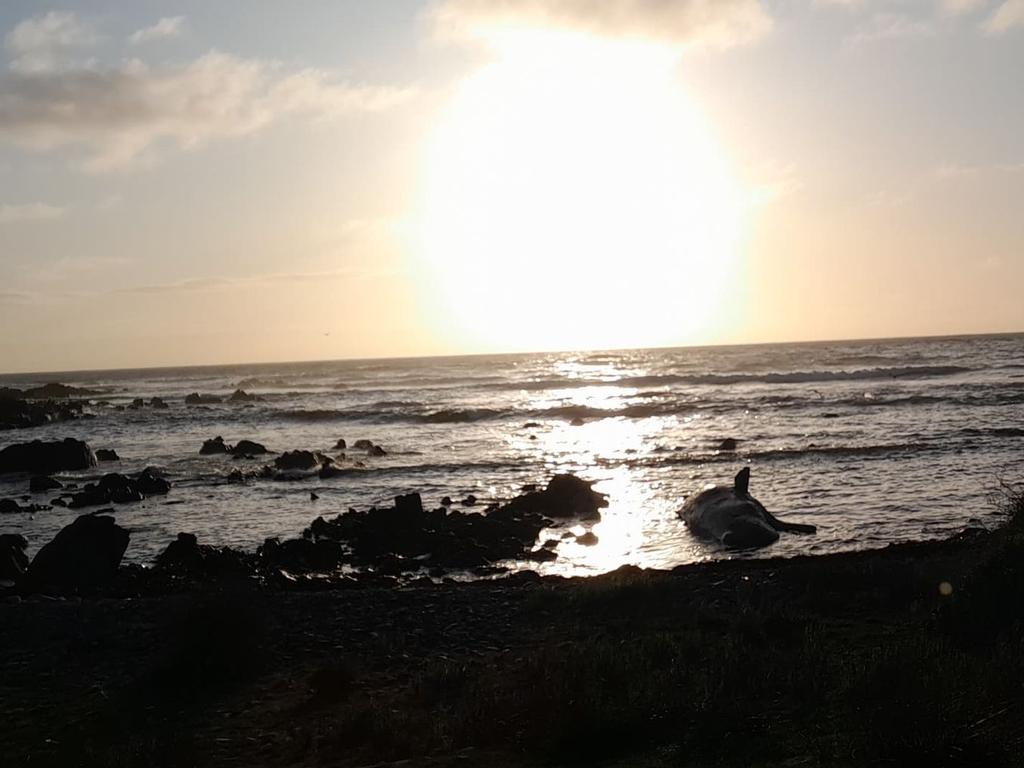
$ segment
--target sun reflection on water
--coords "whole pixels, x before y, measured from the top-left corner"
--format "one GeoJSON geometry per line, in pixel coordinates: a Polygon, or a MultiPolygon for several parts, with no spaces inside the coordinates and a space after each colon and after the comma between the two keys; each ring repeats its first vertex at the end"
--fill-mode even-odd
{"type": "MultiPolygon", "coordinates": [[[[549,423],[526,433],[510,435],[507,439],[514,450],[535,455],[545,468],[544,477],[567,472],[595,482],[595,490],[607,495],[609,506],[603,509],[601,520],[593,524],[568,524],[551,529],[545,539],[572,533],[557,546],[558,560],[537,566],[536,570],[548,574],[602,573],[628,563],[642,567],[671,567],[674,563],[698,561],[709,558],[702,546],[687,535],[675,512],[682,500],[667,494],[661,483],[647,479],[627,462],[632,457],[645,454],[668,433],[677,434],[690,421],[689,417],[663,416],[642,419],[614,418],[549,423]],[[575,537],[589,531],[598,536],[595,545],[579,544],[575,537]],[[659,546],[652,546],[653,532],[658,531],[659,546]],[[666,537],[673,543],[666,549],[666,537]]],[[[596,410],[612,410],[626,406],[639,390],[594,386],[551,391],[529,398],[530,407],[537,410],[571,406],[596,410]]],[[[585,367],[564,361],[558,365],[563,374],[585,367]]],[[[593,366],[586,366],[588,379],[594,377],[593,366]]]]}

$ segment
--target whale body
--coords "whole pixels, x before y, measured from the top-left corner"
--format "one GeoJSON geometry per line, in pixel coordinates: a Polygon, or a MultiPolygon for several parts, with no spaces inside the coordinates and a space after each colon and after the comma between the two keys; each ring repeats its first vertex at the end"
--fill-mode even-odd
{"type": "Polygon", "coordinates": [[[710,539],[730,548],[751,548],[767,546],[779,540],[779,532],[816,533],[815,526],[783,522],[771,515],[764,506],[748,493],[750,469],[746,466],[736,476],[732,487],[718,486],[707,489],[687,499],[678,514],[694,534],[702,538],[710,539]]]}

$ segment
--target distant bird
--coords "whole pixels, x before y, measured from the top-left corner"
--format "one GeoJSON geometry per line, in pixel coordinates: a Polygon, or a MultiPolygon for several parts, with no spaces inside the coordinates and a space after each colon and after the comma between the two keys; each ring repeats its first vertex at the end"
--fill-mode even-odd
{"type": "Polygon", "coordinates": [[[314,492],[310,492],[310,499],[311,501],[315,501],[319,499],[319,496],[314,492]]]}

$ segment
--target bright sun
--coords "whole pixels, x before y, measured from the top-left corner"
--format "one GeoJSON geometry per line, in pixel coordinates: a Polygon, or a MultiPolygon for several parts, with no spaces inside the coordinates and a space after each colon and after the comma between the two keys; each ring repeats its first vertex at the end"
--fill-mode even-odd
{"type": "Polygon", "coordinates": [[[723,155],[677,80],[675,56],[660,47],[602,40],[564,33],[516,31],[494,40],[496,59],[461,85],[431,138],[419,210],[418,249],[427,289],[440,304],[434,314],[452,322],[459,341],[475,348],[535,350],[653,346],[697,341],[718,327],[736,264],[741,211],[740,196],[723,155]]]}

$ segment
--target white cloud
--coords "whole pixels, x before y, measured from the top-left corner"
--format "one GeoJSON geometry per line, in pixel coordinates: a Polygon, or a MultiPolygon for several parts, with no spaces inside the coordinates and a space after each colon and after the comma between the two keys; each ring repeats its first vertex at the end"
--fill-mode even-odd
{"type": "Polygon", "coordinates": [[[176,37],[181,34],[184,22],[184,16],[164,17],[151,26],[140,29],[130,35],[129,42],[136,45],[155,40],[176,37]]]}
{"type": "Polygon", "coordinates": [[[4,223],[24,221],[37,221],[58,219],[65,214],[66,208],[37,202],[25,204],[0,204],[0,223],[4,223]]]}
{"type": "Polygon", "coordinates": [[[579,30],[606,37],[646,38],[676,45],[701,44],[723,47],[749,42],[763,35],[771,28],[772,22],[760,0],[441,0],[434,8],[434,21],[440,35],[451,38],[486,38],[495,31],[510,28],[537,27],[579,30]]]}
{"type": "Polygon", "coordinates": [[[293,115],[313,119],[331,119],[348,112],[387,109],[411,95],[408,89],[362,86],[340,82],[325,71],[310,69],[289,72],[280,64],[212,52],[182,66],[152,69],[135,60],[110,70],[80,69],[52,72],[13,72],[0,77],[0,138],[39,152],[70,146],[86,150],[84,169],[99,172],[121,169],[153,161],[158,144],[169,142],[187,150],[217,140],[251,134],[276,121],[293,115]]]}
{"type": "Polygon", "coordinates": [[[52,11],[44,15],[29,18],[16,25],[5,38],[5,47],[13,56],[10,65],[11,69],[23,72],[39,72],[57,69],[67,64],[67,58],[71,51],[90,45],[98,40],[91,28],[80,22],[73,13],[52,11]]]}
{"type": "Polygon", "coordinates": [[[982,25],[982,29],[988,34],[993,35],[1003,34],[1016,27],[1024,27],[1024,0],[1005,0],[989,17],[982,25]]]}

